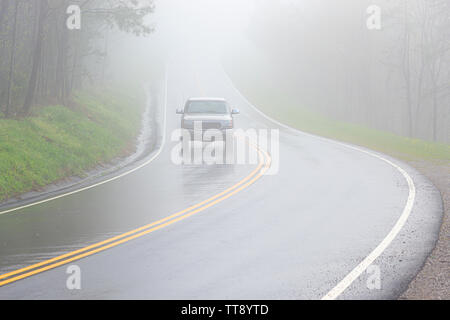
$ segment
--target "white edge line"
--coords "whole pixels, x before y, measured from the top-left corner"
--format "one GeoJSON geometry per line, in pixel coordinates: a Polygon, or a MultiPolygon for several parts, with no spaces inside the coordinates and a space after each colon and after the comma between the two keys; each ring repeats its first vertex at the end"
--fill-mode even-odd
{"type": "Polygon", "coordinates": [[[34,206],[61,198],[94,188],[101,185],[111,182],[134,172],[146,166],[153,161],[159,156],[163,149],[165,144],[166,128],[167,107],[168,77],[166,67],[165,76],[164,104],[162,139],[161,144],[157,152],[149,159],[145,162],[138,166],[130,170],[111,178],[89,186],[85,187],[66,193],[53,197],[21,206],[10,209],[0,212],[0,215],[16,211],[34,206]]]}
{"type": "Polygon", "coordinates": [[[416,191],[415,185],[412,178],[410,176],[403,168],[389,160],[375,153],[353,146],[341,142],[307,133],[291,127],[280,122],[268,116],[256,107],[235,87],[233,82],[224,69],[224,73],[235,90],[246,102],[251,107],[263,117],[279,126],[302,134],[308,136],[316,138],[364,153],[374,157],[387,163],[399,171],[407,181],[409,189],[408,199],[400,217],[394,226],[388,234],[374,250],[359,264],[348,274],[332,289],[321,299],[323,300],[333,300],[337,298],[363,273],[384,251],[393,241],[404,226],[412,211],[415,199],[416,191]]]}

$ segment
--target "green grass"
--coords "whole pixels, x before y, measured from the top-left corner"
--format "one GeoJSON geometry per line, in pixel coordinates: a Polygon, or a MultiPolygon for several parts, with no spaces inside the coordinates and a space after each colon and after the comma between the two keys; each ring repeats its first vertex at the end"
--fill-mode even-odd
{"type": "Polygon", "coordinates": [[[425,159],[426,160],[450,160],[450,146],[445,144],[437,143],[416,139],[411,139],[393,134],[388,132],[381,131],[355,124],[331,120],[319,114],[316,114],[304,109],[292,107],[288,105],[285,110],[277,110],[283,112],[274,112],[271,109],[262,107],[263,111],[286,124],[304,131],[330,138],[351,143],[362,146],[401,158],[405,160],[425,159]]]}
{"type": "Polygon", "coordinates": [[[283,123],[306,132],[362,146],[385,153],[404,160],[416,160],[423,159],[449,164],[450,158],[450,145],[416,139],[412,139],[386,132],[351,123],[336,121],[305,107],[295,98],[295,94],[291,94],[286,90],[274,86],[270,81],[270,77],[264,77],[263,66],[258,66],[258,76],[253,76],[252,70],[247,70],[244,64],[237,66],[235,62],[224,66],[237,87],[251,102],[267,115],[283,123]]]}
{"type": "Polygon", "coordinates": [[[4,200],[28,191],[37,190],[44,186],[67,177],[76,175],[83,176],[84,171],[109,161],[118,156],[131,152],[134,148],[135,139],[140,129],[140,119],[144,105],[142,99],[139,95],[130,95],[120,94],[115,91],[106,90],[100,93],[79,93],[75,95],[73,107],[55,106],[48,106],[36,108],[31,117],[23,119],[0,119],[0,201],[4,200]]]}

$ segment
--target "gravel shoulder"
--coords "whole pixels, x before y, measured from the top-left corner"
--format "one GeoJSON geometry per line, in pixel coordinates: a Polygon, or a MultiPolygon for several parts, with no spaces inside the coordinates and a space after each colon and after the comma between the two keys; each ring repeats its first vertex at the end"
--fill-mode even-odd
{"type": "Polygon", "coordinates": [[[435,248],[428,258],[422,269],[410,284],[407,289],[399,298],[403,300],[423,300],[427,299],[434,300],[450,300],[450,202],[450,164],[446,163],[440,164],[427,161],[411,161],[408,163],[414,167],[430,179],[440,192],[443,200],[444,208],[443,222],[441,228],[438,241],[435,248]]]}

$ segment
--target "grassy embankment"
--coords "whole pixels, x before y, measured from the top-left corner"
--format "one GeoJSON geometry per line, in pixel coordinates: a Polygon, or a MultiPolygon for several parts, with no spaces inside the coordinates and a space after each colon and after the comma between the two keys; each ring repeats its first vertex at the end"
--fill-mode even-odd
{"type": "Polygon", "coordinates": [[[38,189],[53,182],[75,175],[82,176],[85,171],[119,156],[132,152],[135,146],[135,139],[140,129],[144,103],[143,99],[139,94],[129,95],[110,90],[106,90],[99,93],[82,92],[75,95],[73,104],[70,108],[56,105],[34,108],[32,116],[22,119],[5,119],[0,116],[0,202],[22,193],[38,189]]]}
{"type": "Polygon", "coordinates": [[[351,123],[337,121],[315,112],[303,106],[285,90],[275,87],[269,76],[264,77],[264,65],[256,65],[258,76],[252,76],[256,74],[250,66],[255,67],[255,61],[246,64],[241,60],[242,64],[236,65],[236,60],[232,63],[226,63],[225,68],[238,89],[256,106],[267,115],[283,123],[306,132],[362,146],[385,153],[404,160],[417,160],[421,159],[435,161],[448,164],[450,160],[450,144],[438,143],[416,139],[412,139],[386,132],[351,123]]]}

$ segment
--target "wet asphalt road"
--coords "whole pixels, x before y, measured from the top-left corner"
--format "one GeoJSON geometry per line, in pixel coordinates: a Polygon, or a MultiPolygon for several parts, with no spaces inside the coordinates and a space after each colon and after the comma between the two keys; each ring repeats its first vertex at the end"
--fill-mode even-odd
{"type": "MultiPolygon", "coordinates": [[[[213,61],[177,59],[168,64],[166,140],[159,156],[148,165],[122,178],[86,191],[43,204],[0,216],[0,269],[2,274],[122,233],[168,216],[219,193],[247,177],[256,165],[174,165],[170,158],[175,142],[170,141],[170,133],[179,126],[179,117],[174,113],[189,96],[222,96],[242,112],[236,119],[236,126],[241,128],[280,129],[279,170],[277,174],[263,176],[253,184],[222,201],[188,218],[107,250],[7,285],[0,287],[0,299],[113,299],[320,299],[340,281],[386,237],[402,214],[409,194],[408,183],[395,168],[372,156],[328,141],[279,127],[257,113],[235,89],[219,65],[213,61]],[[74,264],[81,268],[82,290],[68,290],[66,286],[66,267],[74,264]]],[[[429,181],[408,166],[391,159],[407,171],[414,180],[417,193],[413,210],[407,222],[393,242],[374,263],[380,272],[381,289],[369,289],[367,284],[372,274],[364,272],[339,298],[350,299],[397,298],[419,270],[437,238],[442,209],[439,194],[429,181]]],[[[160,90],[159,105],[163,106],[164,90],[160,90]]]]}

